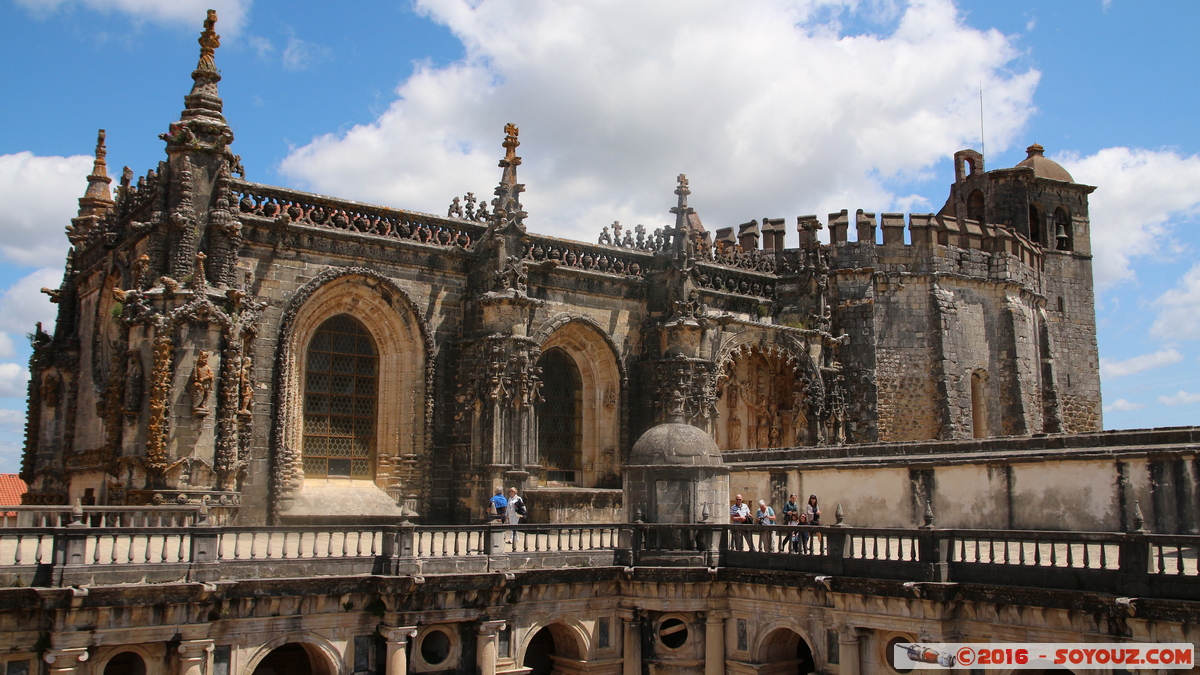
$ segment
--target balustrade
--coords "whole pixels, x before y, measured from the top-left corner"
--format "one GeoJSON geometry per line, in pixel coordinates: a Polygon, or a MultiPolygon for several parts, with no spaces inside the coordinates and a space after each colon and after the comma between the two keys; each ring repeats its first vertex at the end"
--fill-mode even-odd
{"type": "Polygon", "coordinates": [[[199,578],[203,580],[370,573],[391,575],[422,561],[428,571],[510,569],[505,556],[519,556],[522,569],[587,564],[668,564],[780,569],[823,575],[1073,588],[1082,583],[1093,590],[1115,592],[1133,576],[1169,582],[1170,592],[1200,600],[1200,535],[937,529],[861,528],[837,525],[603,524],[432,526],[393,525],[252,527],[212,525],[199,512],[180,510],[153,515],[136,511],[122,516],[115,511],[40,508],[38,519],[50,526],[0,528],[0,582],[48,585],[199,578]],[[140,526],[144,523],[181,522],[179,526],[140,526]],[[793,532],[801,545],[791,546],[793,532]]]}
{"type": "Polygon", "coordinates": [[[429,245],[451,248],[466,248],[483,233],[485,227],[463,221],[416,212],[371,205],[241,181],[232,181],[231,188],[241,213],[275,219],[286,215],[291,222],[304,225],[409,240],[429,245]]]}

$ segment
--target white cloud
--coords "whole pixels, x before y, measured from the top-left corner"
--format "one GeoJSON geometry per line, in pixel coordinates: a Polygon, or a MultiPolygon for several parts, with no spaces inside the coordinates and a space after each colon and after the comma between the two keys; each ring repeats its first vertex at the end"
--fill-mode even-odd
{"type": "Polygon", "coordinates": [[[1065,155],[1056,157],[1078,182],[1099,186],[1090,197],[1089,209],[1091,220],[1095,281],[1100,288],[1135,277],[1130,259],[1162,251],[1174,223],[1200,214],[1200,155],[1183,156],[1172,150],[1156,150],[1117,147],[1105,149],[1088,157],[1065,155]]]}
{"type": "Polygon", "coordinates": [[[441,67],[423,65],[397,89],[398,98],[374,122],[318,138],[291,153],[280,168],[288,178],[314,190],[441,213],[454,194],[489,194],[498,179],[503,124],[514,121],[522,128],[521,179],[530,187],[524,198],[534,231],[590,239],[614,219],[656,227],[669,223],[676,174],[689,174],[692,202],[710,229],[756,218],[859,208],[887,211],[897,199],[882,187],[885,178],[917,174],[978,137],[978,88],[982,80],[990,101],[989,145],[1005,147],[1030,116],[1038,71],[1011,72],[1016,51],[1006,35],[966,27],[948,0],[917,1],[905,7],[890,34],[839,35],[837,20],[853,10],[821,0],[763,3],[692,2],[683,12],[677,4],[636,0],[595,4],[550,2],[480,3],[464,0],[422,0],[417,8],[451,29],[466,47],[465,60],[441,67]]]}
{"type": "Polygon", "coordinates": [[[282,54],[282,62],[285,69],[292,71],[304,71],[314,62],[326,58],[331,52],[330,48],[297,38],[293,35],[289,37],[287,45],[282,54]]]}
{"type": "Polygon", "coordinates": [[[235,34],[242,27],[252,4],[251,0],[21,0],[15,1],[37,14],[46,14],[67,7],[80,5],[96,11],[126,13],[136,20],[200,26],[210,8],[218,10],[218,33],[235,34]]]}
{"type": "Polygon", "coordinates": [[[18,473],[24,448],[23,443],[12,441],[0,441],[0,473],[18,473]]]}
{"type": "Polygon", "coordinates": [[[1200,264],[1196,264],[1180,279],[1176,287],[1163,293],[1154,303],[1159,309],[1159,315],[1151,327],[1151,335],[1166,340],[1191,340],[1200,339],[1200,264]]]}
{"type": "Polygon", "coordinates": [[[1200,403],[1200,393],[1189,393],[1180,389],[1175,395],[1169,396],[1160,396],[1156,398],[1162,404],[1170,406],[1200,403]]]}
{"type": "Polygon", "coordinates": [[[1139,403],[1131,402],[1123,398],[1121,398],[1104,407],[1103,412],[1126,411],[1134,411],[1144,409],[1147,405],[1139,403]]]}
{"type": "Polygon", "coordinates": [[[47,332],[52,334],[58,306],[51,303],[48,296],[40,292],[42,287],[58,288],[62,281],[63,273],[61,268],[42,268],[20,279],[0,294],[0,329],[11,350],[13,340],[23,340],[25,335],[33,332],[36,323],[40,321],[47,332]]]}
{"type": "Polygon", "coordinates": [[[6,206],[0,212],[0,258],[22,266],[62,265],[69,245],[64,229],[78,212],[77,199],[83,195],[87,185],[86,177],[92,168],[92,158],[85,156],[36,156],[28,151],[0,156],[0,202],[6,206]]]}
{"type": "Polygon", "coordinates": [[[8,397],[25,398],[27,394],[27,384],[29,377],[29,372],[25,367],[15,363],[0,363],[0,398],[8,397]]]}
{"type": "Polygon", "coordinates": [[[0,431],[11,433],[19,433],[23,432],[26,419],[26,412],[8,409],[0,409],[0,431]]]}
{"type": "Polygon", "coordinates": [[[1105,358],[1100,358],[1100,370],[1102,378],[1112,378],[1130,375],[1180,362],[1185,357],[1175,349],[1163,349],[1153,353],[1141,355],[1119,361],[1105,358]]]}

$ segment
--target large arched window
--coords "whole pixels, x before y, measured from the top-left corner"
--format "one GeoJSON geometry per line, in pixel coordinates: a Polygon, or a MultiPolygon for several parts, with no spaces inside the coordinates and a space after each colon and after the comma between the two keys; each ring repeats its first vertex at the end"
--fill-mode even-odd
{"type": "Polygon", "coordinates": [[[304,414],[303,461],[305,475],[311,477],[373,478],[376,425],[378,356],[374,341],[364,326],[349,315],[341,314],[323,322],[310,340],[306,354],[304,414]]]}
{"type": "Polygon", "coordinates": [[[547,481],[551,483],[579,484],[581,478],[582,464],[582,384],[579,370],[571,356],[561,349],[553,348],[544,352],[537,363],[542,370],[542,396],[544,400],[538,410],[539,453],[541,465],[545,468],[547,481]]]}

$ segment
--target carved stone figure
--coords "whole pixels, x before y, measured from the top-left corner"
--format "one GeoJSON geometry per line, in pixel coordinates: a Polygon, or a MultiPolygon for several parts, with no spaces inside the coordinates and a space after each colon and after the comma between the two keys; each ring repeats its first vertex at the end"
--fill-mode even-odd
{"type": "Polygon", "coordinates": [[[189,385],[189,390],[192,400],[193,414],[198,417],[205,417],[208,413],[208,400],[210,396],[215,378],[209,363],[209,352],[204,349],[198,352],[189,385]]]}
{"type": "Polygon", "coordinates": [[[141,413],[144,390],[144,375],[140,353],[136,350],[127,350],[126,355],[126,377],[123,407],[124,413],[128,416],[136,416],[141,413]]]}
{"type": "Polygon", "coordinates": [[[62,381],[61,376],[55,371],[48,371],[43,379],[42,386],[42,399],[46,406],[50,408],[55,408],[59,406],[60,400],[60,392],[62,381]]]}
{"type": "Polygon", "coordinates": [[[242,359],[242,366],[240,372],[240,398],[239,415],[250,416],[253,403],[253,393],[251,376],[252,368],[252,359],[247,356],[242,359]]]}

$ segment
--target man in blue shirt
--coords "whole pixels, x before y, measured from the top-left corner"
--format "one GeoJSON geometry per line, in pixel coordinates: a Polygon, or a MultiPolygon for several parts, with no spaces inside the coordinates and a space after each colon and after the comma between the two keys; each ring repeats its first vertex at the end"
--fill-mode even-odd
{"type": "Polygon", "coordinates": [[[496,487],[494,496],[489,500],[488,515],[489,522],[503,522],[508,505],[508,502],[503,493],[503,487],[496,487]]]}
{"type": "MultiPolygon", "coordinates": [[[[735,501],[730,507],[730,520],[732,524],[745,524],[751,522],[751,515],[748,507],[743,501],[743,496],[740,494],[736,494],[735,501]]],[[[749,534],[739,529],[734,529],[731,534],[732,543],[735,550],[743,550],[743,544],[750,544],[749,534]]]]}

